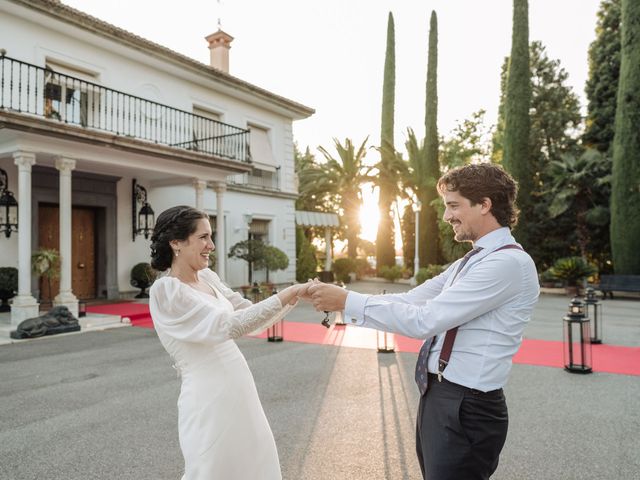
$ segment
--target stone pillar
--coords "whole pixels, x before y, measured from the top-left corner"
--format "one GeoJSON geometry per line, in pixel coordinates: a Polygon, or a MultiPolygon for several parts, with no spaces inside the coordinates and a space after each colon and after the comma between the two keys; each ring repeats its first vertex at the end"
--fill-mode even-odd
{"type": "Polygon", "coordinates": [[[15,326],[25,319],[39,316],[39,305],[31,292],[31,240],[32,236],[31,223],[32,212],[31,175],[32,166],[35,162],[35,157],[33,153],[18,151],[13,154],[14,161],[18,168],[18,200],[19,204],[18,211],[19,220],[18,239],[18,294],[13,300],[11,310],[11,325],[15,326]]]}
{"type": "Polygon", "coordinates": [[[193,183],[195,190],[195,208],[199,210],[204,210],[204,193],[206,189],[207,183],[202,180],[198,180],[194,179],[193,183]]]}
{"type": "Polygon", "coordinates": [[[78,300],[72,292],[72,202],[71,173],[76,164],[75,160],[63,157],[58,157],[55,162],[55,166],[59,171],[59,231],[60,237],[59,241],[60,247],[60,290],[53,302],[54,306],[66,306],[77,319],[78,315],[78,300]]]}
{"type": "Polygon", "coordinates": [[[224,224],[224,208],[223,199],[226,188],[226,183],[222,182],[218,182],[214,186],[216,194],[216,203],[217,207],[216,218],[216,239],[217,261],[216,267],[219,276],[224,282],[225,278],[225,271],[226,249],[225,238],[226,234],[224,224]]]}

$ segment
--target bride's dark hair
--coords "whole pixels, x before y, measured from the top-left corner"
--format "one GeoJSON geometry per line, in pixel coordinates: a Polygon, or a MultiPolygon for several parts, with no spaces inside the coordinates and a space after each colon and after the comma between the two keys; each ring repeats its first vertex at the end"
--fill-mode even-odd
{"type": "Polygon", "coordinates": [[[169,242],[173,240],[185,240],[197,230],[197,221],[203,218],[208,219],[208,215],[203,211],[187,206],[176,206],[163,211],[157,218],[151,239],[151,265],[155,270],[162,271],[167,270],[171,265],[173,258],[173,251],[169,242]]]}

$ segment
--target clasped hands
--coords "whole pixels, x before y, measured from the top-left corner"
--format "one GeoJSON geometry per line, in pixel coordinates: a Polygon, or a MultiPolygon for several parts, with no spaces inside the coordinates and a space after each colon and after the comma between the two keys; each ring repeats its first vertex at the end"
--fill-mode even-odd
{"type": "Polygon", "coordinates": [[[311,303],[317,311],[340,311],[344,310],[348,291],[343,288],[332,284],[322,283],[318,279],[314,279],[302,284],[293,285],[284,290],[283,293],[290,289],[293,296],[288,302],[294,304],[300,298],[311,303]]]}

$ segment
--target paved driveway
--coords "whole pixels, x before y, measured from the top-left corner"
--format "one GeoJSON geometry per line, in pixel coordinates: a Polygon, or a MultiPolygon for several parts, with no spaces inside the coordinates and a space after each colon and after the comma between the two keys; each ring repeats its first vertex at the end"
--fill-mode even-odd
{"type": "MultiPolygon", "coordinates": [[[[118,329],[40,339],[0,347],[0,479],[84,479],[180,479],[182,462],[177,439],[176,403],[179,383],[153,331],[127,327],[118,329]]],[[[238,342],[248,360],[278,445],[285,480],[420,479],[414,452],[414,419],[418,392],[413,382],[415,353],[379,354],[374,350],[285,342],[279,344],[248,338],[238,342]]],[[[609,374],[572,375],[555,368],[515,365],[506,391],[511,419],[509,435],[495,479],[640,479],[640,407],[640,377],[609,374]]],[[[605,304],[612,319],[604,336],[621,344],[638,347],[638,301],[616,300],[605,304]]],[[[568,303],[567,298],[543,297],[527,334],[530,338],[561,339],[561,318],[568,303]]],[[[317,322],[323,317],[307,307],[300,308],[291,320],[317,322]]],[[[360,291],[382,289],[381,285],[355,284],[360,291]]]]}

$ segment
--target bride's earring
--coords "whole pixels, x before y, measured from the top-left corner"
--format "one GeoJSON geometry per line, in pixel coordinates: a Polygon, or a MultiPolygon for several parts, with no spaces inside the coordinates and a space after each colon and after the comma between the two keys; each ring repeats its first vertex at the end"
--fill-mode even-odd
{"type": "Polygon", "coordinates": [[[178,257],[180,253],[180,249],[175,249],[177,250],[174,250],[175,257],[178,257]]]}

